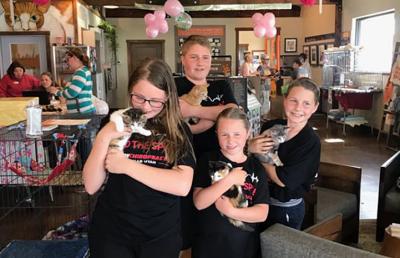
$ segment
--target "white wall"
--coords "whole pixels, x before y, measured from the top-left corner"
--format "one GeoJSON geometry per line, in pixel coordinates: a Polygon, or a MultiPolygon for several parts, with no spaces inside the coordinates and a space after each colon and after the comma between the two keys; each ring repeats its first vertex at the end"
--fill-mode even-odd
{"type": "MultiPolygon", "coordinates": [[[[364,16],[380,12],[392,9],[395,9],[395,33],[393,43],[394,44],[400,40],[400,0],[381,0],[377,1],[367,0],[369,1],[361,0],[343,0],[343,12],[342,23],[343,31],[351,31],[351,34],[354,34],[354,28],[352,28],[352,20],[357,17],[364,16]]],[[[379,128],[381,121],[383,113],[383,93],[377,93],[374,97],[373,112],[356,111],[361,114],[367,118],[367,119],[374,128],[379,128]]],[[[383,82],[382,89],[386,84],[388,76],[385,76],[383,82]]]]}

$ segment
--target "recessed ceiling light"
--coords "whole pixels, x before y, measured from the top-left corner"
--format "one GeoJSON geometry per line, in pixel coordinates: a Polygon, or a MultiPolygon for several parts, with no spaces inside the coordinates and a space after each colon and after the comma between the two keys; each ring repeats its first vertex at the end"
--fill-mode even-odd
{"type": "Polygon", "coordinates": [[[104,5],[103,7],[107,9],[116,9],[120,7],[116,5],[115,5],[104,5]]]}

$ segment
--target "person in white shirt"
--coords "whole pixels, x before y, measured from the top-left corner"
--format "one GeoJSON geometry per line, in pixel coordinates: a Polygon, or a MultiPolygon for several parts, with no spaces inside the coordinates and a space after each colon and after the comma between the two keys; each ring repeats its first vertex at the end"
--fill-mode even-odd
{"type": "Polygon", "coordinates": [[[310,64],[309,64],[307,55],[305,53],[301,53],[299,56],[299,60],[301,61],[303,69],[305,69],[308,76],[304,76],[302,77],[307,77],[311,79],[311,77],[312,77],[310,64]]]}
{"type": "Polygon", "coordinates": [[[241,75],[244,76],[255,76],[259,75],[259,74],[256,69],[254,69],[252,62],[253,58],[252,54],[250,52],[246,52],[244,56],[244,60],[245,60],[241,67],[240,72],[241,75]]]}

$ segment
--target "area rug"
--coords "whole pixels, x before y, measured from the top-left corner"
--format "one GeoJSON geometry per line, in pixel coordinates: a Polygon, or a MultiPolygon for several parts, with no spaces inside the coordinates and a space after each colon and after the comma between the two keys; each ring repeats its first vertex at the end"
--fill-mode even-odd
{"type": "Polygon", "coordinates": [[[360,220],[359,236],[359,240],[358,244],[353,247],[356,247],[363,250],[375,253],[379,253],[381,249],[382,245],[382,242],[376,242],[375,240],[376,226],[376,220],[374,219],[369,219],[365,220],[360,220]]]}

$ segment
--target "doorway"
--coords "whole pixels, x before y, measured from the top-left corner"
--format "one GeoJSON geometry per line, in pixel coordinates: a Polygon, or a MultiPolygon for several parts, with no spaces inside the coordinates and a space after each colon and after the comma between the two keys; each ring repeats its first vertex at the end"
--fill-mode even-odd
{"type": "Polygon", "coordinates": [[[165,51],[165,40],[127,40],[127,44],[128,56],[127,60],[128,62],[128,71],[130,76],[143,59],[148,58],[157,58],[162,60],[166,60],[164,55],[165,51]]]}
{"type": "Polygon", "coordinates": [[[270,65],[277,70],[281,69],[280,68],[280,28],[277,28],[277,34],[274,38],[270,39],[263,38],[259,38],[254,35],[252,27],[244,27],[240,28],[235,28],[236,36],[236,70],[235,68],[236,74],[239,74],[240,66],[244,61],[243,52],[250,52],[256,57],[261,57],[257,54],[263,52],[270,57],[270,65]]]}

